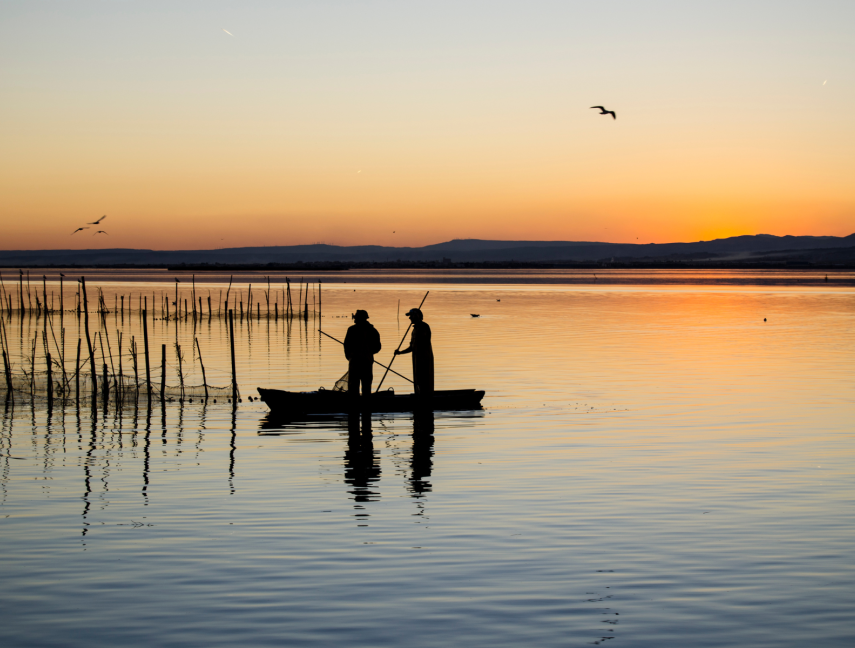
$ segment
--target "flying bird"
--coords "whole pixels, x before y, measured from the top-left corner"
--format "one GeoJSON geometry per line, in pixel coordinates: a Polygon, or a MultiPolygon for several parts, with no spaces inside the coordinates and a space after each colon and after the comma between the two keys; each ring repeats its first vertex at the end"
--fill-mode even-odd
{"type": "Polygon", "coordinates": [[[616,113],[613,111],[606,110],[603,106],[593,106],[590,108],[596,109],[600,109],[601,112],[599,114],[603,115],[610,114],[614,118],[612,119],[616,119],[616,113]]]}
{"type": "Polygon", "coordinates": [[[70,235],[73,235],[80,231],[90,229],[89,227],[81,227],[77,229],[70,235]]]}
{"type": "Polygon", "coordinates": [[[93,236],[100,234],[109,234],[105,231],[101,230],[97,231],[96,232],[93,236]]]}
{"type": "Polygon", "coordinates": [[[90,223],[86,223],[91,225],[93,224],[97,225],[98,224],[104,219],[106,218],[106,215],[103,216],[95,221],[90,223]]]}
{"type": "Polygon", "coordinates": [[[232,34],[227,30],[224,28],[222,28],[222,32],[223,31],[227,34],[233,37],[233,34],[232,34]]]}

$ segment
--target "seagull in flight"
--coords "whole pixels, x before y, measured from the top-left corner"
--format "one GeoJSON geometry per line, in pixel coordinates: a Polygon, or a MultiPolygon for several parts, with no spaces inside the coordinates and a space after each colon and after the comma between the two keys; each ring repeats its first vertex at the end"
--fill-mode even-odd
{"type": "Polygon", "coordinates": [[[610,114],[614,118],[612,119],[616,119],[616,115],[614,111],[611,111],[607,110],[602,106],[593,106],[590,108],[596,109],[600,109],[601,112],[599,114],[603,115],[610,114]]]}
{"type": "Polygon", "coordinates": [[[102,220],[106,218],[106,215],[103,216],[95,221],[87,224],[94,225],[95,225],[99,224],[102,220]]]}
{"type": "Polygon", "coordinates": [[[100,234],[109,234],[106,231],[100,230],[93,234],[93,236],[100,234]]]}
{"type": "Polygon", "coordinates": [[[89,227],[81,227],[77,229],[70,235],[73,235],[80,231],[90,229],[89,227]]]}

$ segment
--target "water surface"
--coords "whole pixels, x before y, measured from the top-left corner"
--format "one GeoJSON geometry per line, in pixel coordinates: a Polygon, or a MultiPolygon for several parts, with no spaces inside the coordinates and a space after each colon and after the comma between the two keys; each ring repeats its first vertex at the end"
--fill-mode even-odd
{"type": "MultiPolygon", "coordinates": [[[[323,286],[323,316],[300,320],[238,318],[237,372],[243,401],[236,410],[221,401],[114,405],[17,400],[4,409],[0,442],[0,602],[3,645],[326,645],[750,646],[852,645],[855,640],[855,514],[852,467],[855,463],[855,292],[840,286],[454,284],[359,284],[323,286]],[[407,328],[404,313],[429,291],[424,310],[434,334],[438,388],[485,388],[484,411],[284,423],[268,418],[265,405],[247,400],[256,385],[308,390],[331,385],[347,369],[339,345],[316,334],[317,326],[342,339],[355,308],[365,308],[383,337],[385,362],[407,328]]],[[[227,330],[216,313],[209,320],[149,321],[155,379],[159,381],[161,344],[168,345],[167,382],[177,385],[175,343],[184,347],[186,384],[201,384],[200,365],[189,351],[198,338],[210,384],[229,385],[227,330]]],[[[46,329],[44,317],[5,318],[15,367],[24,366],[32,339],[46,329]]],[[[115,346],[120,329],[127,368],[127,338],[140,336],[139,314],[112,314],[89,323],[115,346]]],[[[128,295],[130,284],[103,280],[89,289],[128,295]]],[[[78,318],[65,314],[66,348],[76,347],[78,318]]],[[[134,282],[133,291],[172,290],[155,282],[134,282]]],[[[395,377],[385,384],[404,392],[407,382],[395,377]]],[[[408,358],[394,365],[409,376],[408,358]]]]}

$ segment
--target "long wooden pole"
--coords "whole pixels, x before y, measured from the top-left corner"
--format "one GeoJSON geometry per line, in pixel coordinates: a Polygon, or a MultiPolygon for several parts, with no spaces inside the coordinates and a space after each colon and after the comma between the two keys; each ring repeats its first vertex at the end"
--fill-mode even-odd
{"type": "MultiPolygon", "coordinates": [[[[396,372],[385,365],[374,359],[374,363],[380,366],[385,368],[392,373],[408,381],[409,382],[413,383],[413,380],[396,372]]],[[[323,331],[318,328],[318,332],[335,341],[343,345],[344,343],[336,338],[323,331]]]]}
{"type": "MultiPolygon", "coordinates": [[[[412,326],[412,322],[411,320],[405,333],[395,351],[400,350],[401,346],[405,340],[412,326]]],[[[387,369],[387,371],[384,375],[379,384],[375,393],[378,393],[390,369],[387,369]]],[[[420,310],[426,299],[429,293],[429,290],[425,295],[420,304],[419,309],[420,310]]],[[[389,366],[390,368],[396,356],[393,353],[393,356],[389,366]]]]}

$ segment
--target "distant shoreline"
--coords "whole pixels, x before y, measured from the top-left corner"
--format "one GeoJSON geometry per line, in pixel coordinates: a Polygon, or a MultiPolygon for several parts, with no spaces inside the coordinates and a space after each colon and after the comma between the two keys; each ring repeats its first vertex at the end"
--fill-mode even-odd
{"type": "Polygon", "coordinates": [[[277,264],[179,264],[175,265],[149,264],[0,264],[1,270],[26,269],[76,270],[95,269],[161,270],[171,272],[332,272],[337,273],[357,270],[555,270],[560,269],[605,270],[611,269],[632,270],[777,270],[814,272],[819,271],[855,271],[855,263],[837,264],[812,264],[808,262],[720,261],[698,262],[617,262],[454,262],[450,263],[436,262],[358,262],[346,264],[315,263],[277,264]]]}

